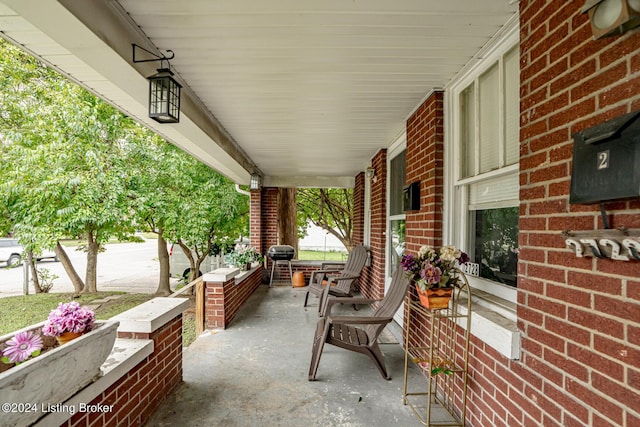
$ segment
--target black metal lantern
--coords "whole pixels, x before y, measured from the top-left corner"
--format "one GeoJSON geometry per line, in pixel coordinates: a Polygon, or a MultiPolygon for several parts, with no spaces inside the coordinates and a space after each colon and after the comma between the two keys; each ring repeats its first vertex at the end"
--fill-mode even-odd
{"type": "Polygon", "coordinates": [[[595,39],[621,34],[640,25],[640,0],[586,0],[582,13],[588,13],[593,35],[595,39]]]}
{"type": "Polygon", "coordinates": [[[173,77],[173,73],[167,68],[157,69],[158,73],[148,77],[149,83],[149,101],[148,105],[149,111],[149,117],[161,123],[178,123],[180,112],[180,96],[181,86],[173,77]]]}
{"type": "Polygon", "coordinates": [[[173,59],[175,55],[172,50],[166,50],[171,56],[161,56],[138,45],[132,43],[133,55],[133,63],[161,61],[161,68],[157,69],[157,73],[147,78],[149,81],[149,99],[148,103],[149,117],[160,123],[178,123],[180,114],[180,98],[181,86],[173,77],[173,73],[170,69],[169,60],[173,59]],[[138,49],[146,53],[147,59],[140,59],[136,58],[136,53],[138,49]],[[166,67],[163,67],[163,61],[166,61],[166,67]],[[147,56],[152,56],[151,60],[147,56]]]}

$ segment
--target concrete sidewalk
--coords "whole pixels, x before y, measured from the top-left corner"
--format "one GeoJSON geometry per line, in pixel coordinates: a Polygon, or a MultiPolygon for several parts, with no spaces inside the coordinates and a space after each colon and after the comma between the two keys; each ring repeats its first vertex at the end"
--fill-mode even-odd
{"type": "MultiPolygon", "coordinates": [[[[385,381],[367,356],[326,345],[315,382],[308,382],[308,374],[312,341],[317,319],[317,299],[312,299],[309,308],[302,307],[306,288],[277,287],[269,288],[263,285],[254,293],[227,330],[206,332],[195,341],[184,353],[184,382],[163,404],[147,425],[152,426],[306,426],[398,426],[409,427],[422,425],[407,406],[402,403],[404,351],[399,343],[381,345],[392,381],[385,381]]],[[[416,381],[424,381],[416,368],[412,366],[409,374],[416,381]]],[[[352,307],[336,306],[341,312],[354,315],[352,307]]],[[[385,341],[397,341],[391,334],[385,341]]]]}

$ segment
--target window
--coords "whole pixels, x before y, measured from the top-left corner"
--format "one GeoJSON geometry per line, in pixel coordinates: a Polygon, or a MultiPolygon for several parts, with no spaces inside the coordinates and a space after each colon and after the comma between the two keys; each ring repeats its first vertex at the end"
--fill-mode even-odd
{"type": "Polygon", "coordinates": [[[507,43],[501,43],[447,92],[450,102],[448,113],[456,117],[449,124],[452,136],[448,142],[454,154],[448,158],[447,164],[450,168],[450,191],[453,201],[450,206],[451,212],[459,213],[449,218],[450,237],[468,252],[473,263],[469,271],[473,275],[487,280],[482,288],[488,292],[498,283],[512,287],[517,285],[519,192],[519,57],[518,37],[512,36],[507,43]]]}
{"type": "Polygon", "coordinates": [[[467,275],[473,290],[473,312],[472,333],[486,344],[510,359],[518,359],[520,355],[520,334],[517,327],[517,281],[519,193],[519,31],[518,15],[514,17],[497,36],[476,56],[477,60],[463,70],[445,89],[445,167],[443,233],[444,243],[454,244],[467,250],[473,261],[467,275]]]}
{"type": "Polygon", "coordinates": [[[390,277],[397,269],[405,249],[405,215],[403,207],[403,190],[406,180],[406,149],[403,150],[389,161],[389,190],[388,194],[389,202],[389,234],[391,238],[389,242],[389,257],[388,276],[390,277]]]}

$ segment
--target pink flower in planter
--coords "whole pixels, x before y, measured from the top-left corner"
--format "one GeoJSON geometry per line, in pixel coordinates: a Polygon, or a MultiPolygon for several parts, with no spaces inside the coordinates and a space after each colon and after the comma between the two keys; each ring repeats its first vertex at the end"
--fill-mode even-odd
{"type": "Polygon", "coordinates": [[[426,283],[430,285],[437,284],[440,282],[442,276],[442,272],[440,268],[436,267],[429,263],[425,263],[427,264],[422,267],[424,267],[420,272],[420,276],[426,283]]]}
{"type": "Polygon", "coordinates": [[[59,336],[66,332],[82,333],[91,331],[93,327],[95,319],[95,313],[88,308],[80,306],[76,301],[66,303],[60,303],[57,308],[51,311],[45,324],[42,329],[43,334],[47,336],[59,336]]]}
{"type": "Polygon", "coordinates": [[[35,334],[31,331],[17,333],[13,338],[6,342],[7,346],[3,353],[2,361],[6,363],[19,363],[25,361],[30,357],[39,355],[43,345],[42,341],[39,334],[35,334]]]}

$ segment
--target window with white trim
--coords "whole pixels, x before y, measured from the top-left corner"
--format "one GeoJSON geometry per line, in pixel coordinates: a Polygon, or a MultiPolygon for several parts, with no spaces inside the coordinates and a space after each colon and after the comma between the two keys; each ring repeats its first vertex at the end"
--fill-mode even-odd
{"type": "Polygon", "coordinates": [[[455,201],[453,210],[459,214],[451,220],[452,236],[457,243],[469,253],[472,263],[469,273],[494,283],[515,287],[517,283],[519,194],[519,70],[519,45],[512,42],[498,47],[460,81],[449,94],[451,105],[449,112],[456,116],[451,127],[454,156],[448,163],[453,168],[451,193],[455,201]]]}
{"type": "Polygon", "coordinates": [[[389,248],[388,277],[391,277],[398,267],[405,250],[405,224],[406,218],[403,206],[403,190],[406,178],[406,148],[389,160],[389,173],[388,171],[389,187],[388,197],[389,203],[389,213],[388,234],[390,238],[388,249],[389,248]]]}

